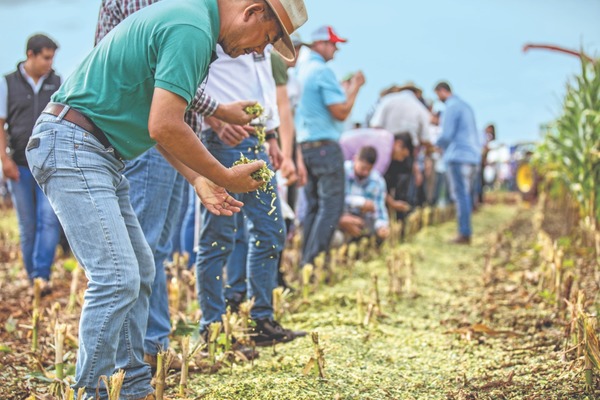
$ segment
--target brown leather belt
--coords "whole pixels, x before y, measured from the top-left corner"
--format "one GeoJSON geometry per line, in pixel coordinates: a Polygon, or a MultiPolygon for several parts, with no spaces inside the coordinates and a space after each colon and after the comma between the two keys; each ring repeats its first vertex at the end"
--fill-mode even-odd
{"type": "Polygon", "coordinates": [[[327,145],[336,144],[337,144],[337,142],[330,140],[319,140],[315,141],[311,141],[305,142],[300,143],[300,146],[303,150],[315,148],[327,145]]]}
{"type": "MultiPolygon", "coordinates": [[[[76,125],[93,135],[97,139],[98,139],[103,146],[108,149],[112,149],[116,157],[122,160],[123,158],[109,141],[103,131],[94,124],[90,119],[80,112],[73,108],[69,108],[65,115],[61,118],[76,125]]],[[[58,117],[66,106],[63,104],[50,102],[43,111],[43,113],[53,115],[58,117]]]]}

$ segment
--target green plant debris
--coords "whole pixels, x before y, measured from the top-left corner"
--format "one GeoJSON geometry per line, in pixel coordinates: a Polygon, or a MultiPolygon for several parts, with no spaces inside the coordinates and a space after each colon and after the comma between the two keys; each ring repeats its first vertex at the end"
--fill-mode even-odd
{"type": "Polygon", "coordinates": [[[257,103],[252,106],[249,106],[244,109],[245,112],[250,115],[255,115],[253,116],[258,117],[263,113],[264,109],[259,103],[257,103]]]}
{"type": "MultiPolygon", "coordinates": [[[[259,187],[259,190],[267,191],[269,182],[274,177],[274,172],[267,167],[266,162],[261,168],[251,174],[252,178],[258,181],[262,181],[265,183],[259,187]]],[[[258,160],[251,160],[246,157],[240,152],[240,159],[234,162],[233,165],[249,164],[258,160]]]]}
{"type": "MultiPolygon", "coordinates": [[[[528,284],[524,271],[530,265],[540,266],[532,244],[536,239],[531,227],[531,211],[503,205],[486,205],[473,218],[473,228],[476,233],[472,245],[458,248],[446,243],[456,232],[456,221],[425,228],[405,243],[383,248],[381,254],[369,255],[366,261],[337,256],[335,284],[310,280],[310,273],[306,277],[306,302],[300,284],[302,274],[297,267],[300,242],[294,238],[286,256],[294,260],[296,278],[290,281],[295,293],[277,299],[277,318],[285,327],[319,333],[318,348],[309,336],[272,348],[259,348],[260,357],[252,362],[228,363],[228,367],[191,372],[184,390],[186,399],[299,399],[453,399],[590,399],[598,397],[598,390],[591,387],[589,393],[584,392],[585,377],[582,371],[564,360],[564,321],[554,319],[556,309],[539,296],[534,303],[519,303],[536,292],[523,293],[538,285],[528,284]],[[374,275],[378,277],[379,301],[386,315],[372,314],[368,325],[362,324],[369,305],[378,303],[372,291],[374,275]],[[325,379],[316,373],[302,374],[305,368],[313,360],[322,354],[325,360],[325,379]],[[488,254],[505,228],[514,232],[510,238],[503,234],[502,244],[489,259],[494,279],[486,280],[488,254]],[[404,286],[392,296],[388,295],[390,279],[403,279],[411,277],[411,291],[404,286]],[[401,267],[412,268],[412,276],[404,269],[389,275],[387,259],[391,256],[401,267]],[[513,265],[509,272],[503,265],[513,265]]],[[[0,399],[27,398],[31,393],[43,399],[54,377],[48,377],[29,361],[30,328],[25,327],[32,316],[13,305],[17,329],[1,337],[7,350],[0,350],[0,365],[12,365],[0,370],[0,399]]],[[[172,345],[180,354],[178,336],[191,335],[191,343],[198,343],[198,314],[180,311],[175,317],[172,345]]],[[[43,313],[39,358],[47,367],[52,359],[52,349],[47,332],[48,312],[43,313]]],[[[76,347],[67,336],[65,343],[65,377],[72,379],[76,347]]],[[[167,375],[165,394],[170,399],[180,390],[180,377],[177,373],[167,375]]],[[[3,304],[18,304],[18,292],[9,284],[0,291],[3,304]]],[[[250,307],[242,305],[239,322],[246,332],[251,325],[250,307]]],[[[75,331],[77,314],[62,313],[75,331]]],[[[56,280],[56,286],[68,293],[68,280],[56,280]]],[[[0,265],[2,283],[12,268],[0,265]]],[[[216,365],[224,364],[221,350],[215,350],[216,365]]],[[[40,307],[44,310],[50,303],[44,298],[40,307]]],[[[222,337],[217,328],[210,332],[222,337]]],[[[10,314],[1,314],[6,322],[10,314]]]]}

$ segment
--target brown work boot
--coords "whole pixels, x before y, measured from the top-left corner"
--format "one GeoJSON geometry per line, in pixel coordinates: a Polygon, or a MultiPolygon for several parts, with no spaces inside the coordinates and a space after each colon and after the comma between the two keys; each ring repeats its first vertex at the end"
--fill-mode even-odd
{"type": "Polygon", "coordinates": [[[470,236],[458,235],[457,237],[450,241],[451,244],[468,245],[471,243],[471,239],[470,236]]]}
{"type": "Polygon", "coordinates": [[[140,400],[156,400],[155,395],[153,394],[149,394],[147,395],[143,398],[137,399],[140,400]]]}
{"type": "MultiPolygon", "coordinates": [[[[178,355],[172,349],[168,349],[167,352],[166,359],[168,367],[167,370],[175,370],[180,371],[182,368],[182,362],[178,355]]],[[[148,363],[152,370],[152,374],[154,375],[156,371],[157,365],[157,356],[145,353],[144,356],[144,362],[148,363]]]]}

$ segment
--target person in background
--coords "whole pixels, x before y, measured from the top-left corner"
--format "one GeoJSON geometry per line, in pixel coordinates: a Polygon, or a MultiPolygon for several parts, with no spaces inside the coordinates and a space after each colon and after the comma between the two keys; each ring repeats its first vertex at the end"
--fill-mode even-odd
{"type": "Polygon", "coordinates": [[[485,183],[484,174],[484,170],[487,164],[487,160],[488,154],[490,150],[490,142],[494,141],[496,137],[495,128],[494,124],[488,124],[485,129],[483,133],[483,146],[482,150],[481,163],[479,167],[478,174],[476,180],[474,198],[474,204],[479,206],[484,204],[484,189],[485,183]]]}
{"type": "Polygon", "coordinates": [[[400,86],[394,85],[383,91],[380,99],[369,122],[370,126],[382,128],[394,133],[408,132],[412,137],[414,152],[411,159],[412,163],[412,171],[403,173],[409,178],[408,189],[411,193],[406,196],[412,206],[420,205],[423,200],[423,154],[425,147],[430,142],[428,134],[431,121],[431,114],[424,102],[421,89],[410,81],[400,86]]]}
{"type": "Polygon", "coordinates": [[[51,95],[61,86],[61,79],[52,68],[54,58],[58,45],[46,35],[36,34],[27,39],[26,50],[26,60],[18,63],[16,70],[0,79],[0,157],[3,175],[7,182],[17,214],[22,255],[27,274],[31,282],[36,278],[40,278],[44,281],[40,292],[44,296],[51,292],[50,280],[51,268],[60,238],[61,228],[58,220],[48,200],[36,182],[28,164],[25,153],[36,120],[50,100],[51,95]]]}
{"type": "Polygon", "coordinates": [[[396,170],[396,165],[404,162],[410,160],[413,150],[412,139],[409,133],[400,133],[395,135],[383,129],[371,128],[356,128],[344,132],[340,139],[340,143],[344,156],[344,160],[352,160],[364,146],[370,146],[376,149],[377,153],[377,157],[373,169],[381,175],[385,177],[387,192],[385,198],[387,207],[398,213],[404,213],[410,210],[410,204],[403,199],[404,195],[395,191],[400,187],[399,183],[400,177],[396,170]]]}
{"type": "Polygon", "coordinates": [[[470,244],[472,232],[471,222],[472,206],[472,188],[477,172],[477,168],[481,161],[482,138],[476,127],[474,112],[471,107],[459,97],[453,94],[450,85],[446,82],[440,82],[435,87],[435,91],[440,101],[444,102],[446,107],[442,117],[441,133],[435,145],[444,151],[444,160],[446,164],[451,196],[457,206],[458,236],[451,241],[456,244],[470,244]]]}
{"type": "Polygon", "coordinates": [[[339,222],[339,229],[353,240],[357,240],[364,236],[368,237],[376,236],[378,243],[383,242],[389,235],[389,219],[386,204],[386,187],[384,179],[373,167],[377,158],[377,150],[371,146],[365,146],[354,156],[353,160],[348,160],[344,162],[345,178],[345,208],[339,222]]]}
{"type": "MultiPolygon", "coordinates": [[[[272,290],[276,287],[277,268],[286,237],[284,221],[277,192],[277,181],[273,177],[265,189],[233,196],[245,204],[242,213],[233,217],[211,215],[206,208],[202,208],[202,220],[196,266],[198,294],[202,317],[200,323],[200,335],[206,339],[210,323],[221,321],[227,305],[235,312],[246,297],[255,299],[250,315],[253,321],[251,336],[257,346],[266,346],[289,341],[306,334],[284,328],[273,318],[272,290]],[[227,281],[223,290],[223,269],[227,266],[227,281]]],[[[216,60],[211,66],[211,78],[207,83],[206,92],[220,101],[228,101],[241,97],[255,97],[265,110],[256,123],[265,129],[265,146],[259,140],[254,127],[227,124],[213,118],[206,118],[202,135],[202,140],[208,150],[225,166],[232,166],[242,155],[249,159],[260,159],[267,163],[270,169],[278,169],[287,162],[286,175],[288,179],[295,176],[295,168],[290,155],[293,141],[293,130],[291,126],[281,125],[277,105],[277,93],[271,65],[271,46],[263,51],[231,58],[218,46],[216,60]],[[285,158],[279,148],[277,130],[280,126],[282,146],[289,151],[285,158]]],[[[286,123],[292,123],[288,116],[286,123]]]]}
{"type": "Polygon", "coordinates": [[[342,85],[338,82],[333,71],[326,63],[334,58],[337,49],[337,44],[347,42],[336,34],[331,26],[322,26],[312,33],[311,52],[308,59],[301,64],[298,76],[303,91],[296,113],[295,123],[298,138],[307,171],[307,183],[304,190],[306,198],[306,213],[303,226],[303,244],[302,265],[312,262],[319,253],[328,251],[331,239],[343,211],[344,199],[344,184],[343,155],[338,142],[342,129],[341,122],[346,120],[351,112],[360,89],[366,81],[360,70],[342,85]]]}
{"type": "Polygon", "coordinates": [[[263,182],[254,180],[250,175],[263,166],[264,161],[226,168],[209,153],[183,118],[199,86],[206,77],[217,42],[232,58],[253,51],[262,52],[270,42],[288,57],[295,57],[289,34],[307,20],[303,0],[205,0],[170,0],[156,3],[134,13],[120,23],[104,37],[54,95],[38,120],[28,144],[27,159],[36,180],[48,197],[65,231],[76,257],[85,270],[88,281],[80,322],[79,345],[74,388],[85,388],[86,397],[94,397],[98,388],[102,400],[109,394],[98,386],[102,375],[109,376],[120,368],[126,373],[120,396],[130,399],[154,400],[150,366],[144,362],[144,340],[148,316],[149,298],[155,273],[154,257],[130,203],[128,179],[121,174],[125,160],[132,160],[154,146],[194,187],[204,205],[214,214],[231,215],[243,206],[226,191],[241,192],[256,190],[263,182]]]}
{"type": "MultiPolygon", "coordinates": [[[[149,301],[149,313],[144,345],[144,360],[155,370],[157,363],[156,354],[162,350],[169,350],[169,336],[171,328],[165,267],[165,261],[171,256],[173,249],[172,237],[178,229],[179,214],[183,203],[185,180],[162,155],[157,148],[153,147],[135,159],[125,162],[124,176],[128,179],[130,186],[130,201],[148,243],[153,253],[156,272],[149,301]]],[[[256,101],[240,101],[222,104],[206,95],[203,89],[199,87],[192,102],[192,107],[185,113],[185,121],[198,136],[201,131],[201,115],[209,116],[213,115],[228,122],[242,124],[248,124],[253,117],[244,111],[244,107],[253,105],[256,101]]],[[[101,4],[95,39],[95,46],[116,26],[131,14],[160,0],[141,0],[133,2],[126,0],[104,0],[101,4]]],[[[169,367],[181,370],[181,362],[174,353],[169,367]]],[[[195,190],[188,190],[196,197],[195,190]]]]}

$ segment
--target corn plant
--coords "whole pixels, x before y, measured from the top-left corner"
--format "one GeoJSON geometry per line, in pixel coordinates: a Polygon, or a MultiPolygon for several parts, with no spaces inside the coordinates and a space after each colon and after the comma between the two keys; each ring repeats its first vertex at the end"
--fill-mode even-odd
{"type": "Polygon", "coordinates": [[[159,351],[157,354],[157,361],[155,381],[155,394],[156,400],[163,400],[164,396],[164,392],[166,384],[166,373],[168,369],[168,361],[167,359],[170,354],[166,351],[159,351]]]}
{"type": "Polygon", "coordinates": [[[537,150],[534,159],[537,168],[548,177],[564,185],[577,201],[584,221],[588,228],[593,231],[597,230],[600,216],[600,62],[594,63],[582,57],[581,62],[581,74],[575,77],[574,81],[567,84],[567,90],[563,105],[562,115],[554,123],[550,125],[543,142],[537,150]]]}
{"type": "Polygon", "coordinates": [[[190,350],[190,336],[185,336],[181,338],[180,342],[182,354],[182,366],[180,379],[179,390],[179,395],[184,398],[187,387],[187,383],[189,372],[190,350]]]}
{"type": "MultiPolygon", "coordinates": [[[[119,400],[120,396],[121,389],[124,381],[125,373],[122,369],[113,374],[110,378],[104,375],[99,378],[105,385],[109,400],[119,400]]],[[[96,390],[96,397],[99,397],[100,384],[96,390]]]]}
{"type": "Polygon", "coordinates": [[[79,279],[81,268],[76,265],[72,272],[72,276],[70,288],[70,292],[69,299],[67,307],[67,312],[72,313],[75,311],[75,307],[77,303],[77,296],[79,279]]]}
{"type": "Polygon", "coordinates": [[[302,269],[302,291],[303,299],[304,303],[309,301],[310,289],[310,280],[312,276],[314,270],[314,266],[311,264],[305,264],[302,269]]]}
{"type": "Polygon", "coordinates": [[[319,336],[318,332],[312,332],[311,337],[313,344],[314,354],[309,360],[305,366],[303,372],[305,376],[312,370],[314,374],[321,378],[325,378],[325,363],[324,352],[323,348],[319,344],[319,336]]]}

